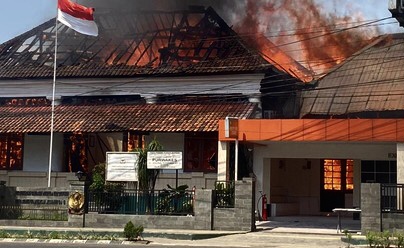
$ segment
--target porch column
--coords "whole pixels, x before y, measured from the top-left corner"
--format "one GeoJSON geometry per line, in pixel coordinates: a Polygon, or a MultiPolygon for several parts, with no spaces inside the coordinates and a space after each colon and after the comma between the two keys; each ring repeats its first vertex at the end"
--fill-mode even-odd
{"type": "Polygon", "coordinates": [[[397,179],[397,183],[399,184],[403,184],[404,182],[404,143],[397,143],[397,179]]]}
{"type": "Polygon", "coordinates": [[[353,181],[354,186],[353,193],[353,206],[351,207],[360,207],[360,203],[361,191],[360,189],[361,185],[361,160],[357,159],[355,159],[354,162],[354,174],[353,178],[354,182],[353,181]]]}
{"type": "MultiPolygon", "coordinates": [[[[399,184],[403,184],[404,182],[404,143],[397,143],[397,183],[399,184]]],[[[397,188],[397,193],[396,191],[397,199],[397,209],[403,209],[403,205],[404,203],[402,199],[403,195],[404,197],[402,188],[397,188]]]]}
{"type": "Polygon", "coordinates": [[[228,169],[227,162],[228,142],[224,141],[219,141],[218,144],[218,157],[217,180],[220,181],[226,181],[227,179],[228,169]]]}

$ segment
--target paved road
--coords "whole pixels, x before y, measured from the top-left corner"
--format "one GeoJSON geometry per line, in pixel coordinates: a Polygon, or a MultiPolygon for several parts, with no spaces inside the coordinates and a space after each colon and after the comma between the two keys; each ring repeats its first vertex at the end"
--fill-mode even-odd
{"type": "Polygon", "coordinates": [[[281,233],[275,233],[267,231],[263,231],[259,232],[256,232],[244,234],[238,234],[219,237],[210,239],[196,240],[178,240],[158,238],[149,238],[150,243],[146,244],[143,242],[133,243],[129,245],[125,244],[108,244],[104,243],[98,244],[62,243],[53,243],[59,241],[53,241],[51,243],[19,242],[0,242],[0,247],[4,248],[41,247],[74,247],[78,248],[105,247],[125,247],[129,246],[140,247],[158,248],[165,247],[198,247],[202,248],[207,247],[244,248],[264,247],[295,248],[338,248],[347,247],[347,245],[341,241],[341,236],[337,235],[311,234],[281,233]]]}
{"type": "MultiPolygon", "coordinates": [[[[289,248],[341,248],[349,246],[341,240],[342,234],[338,234],[336,231],[337,220],[335,216],[331,217],[295,217],[278,217],[267,222],[260,222],[257,228],[260,231],[240,234],[233,234],[216,238],[195,240],[194,241],[186,240],[179,240],[163,238],[159,238],[150,236],[145,238],[151,242],[146,245],[140,242],[128,245],[122,244],[105,244],[109,241],[100,241],[101,244],[94,244],[70,243],[49,243],[49,241],[37,243],[29,242],[22,243],[16,242],[0,242],[0,247],[5,248],[9,247],[13,248],[22,247],[73,247],[77,248],[100,247],[126,247],[130,246],[139,247],[159,248],[164,247],[195,247],[202,248],[207,247],[240,248],[270,247],[289,248]]],[[[344,221],[344,226],[350,230],[360,230],[360,222],[347,218],[344,221]]],[[[174,233],[193,233],[192,230],[170,230],[174,233]]],[[[51,242],[60,242],[58,239],[51,242]]]]}
{"type": "MultiPolygon", "coordinates": [[[[341,236],[333,235],[294,234],[280,233],[273,233],[262,231],[263,232],[258,232],[225,236],[212,239],[183,242],[177,242],[176,245],[200,246],[213,247],[246,247],[265,247],[294,248],[325,248],[323,247],[334,248],[344,247],[347,245],[341,241],[341,236]]],[[[161,240],[155,239],[153,244],[158,244],[166,245],[165,240],[161,240]]]]}

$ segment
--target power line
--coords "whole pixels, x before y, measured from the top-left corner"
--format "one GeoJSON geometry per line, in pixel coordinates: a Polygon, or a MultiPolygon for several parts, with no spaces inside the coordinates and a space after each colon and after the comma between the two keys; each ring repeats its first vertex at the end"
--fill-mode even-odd
{"type": "MultiPolygon", "coordinates": [[[[121,86],[127,83],[124,83],[120,85],[116,85],[101,89],[96,89],[89,93],[92,93],[96,92],[100,90],[104,90],[109,88],[113,88],[119,86],[121,86]]],[[[277,87],[285,87],[283,86],[274,86],[277,87]]],[[[286,80],[278,80],[283,82],[286,80]]],[[[85,94],[89,94],[87,93],[82,93],[85,94]]],[[[209,63],[208,61],[205,63],[209,63]]],[[[276,77],[279,75],[274,76],[276,77]]],[[[274,83],[273,81],[272,83],[274,83]]]]}

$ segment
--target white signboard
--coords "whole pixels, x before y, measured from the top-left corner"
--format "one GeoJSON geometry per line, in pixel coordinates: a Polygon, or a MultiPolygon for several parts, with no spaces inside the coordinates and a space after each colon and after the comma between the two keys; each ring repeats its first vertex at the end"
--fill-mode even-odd
{"type": "Polygon", "coordinates": [[[183,169],[183,158],[182,153],[180,150],[179,152],[173,151],[149,151],[147,154],[147,168],[150,169],[183,169]]]}
{"type": "Polygon", "coordinates": [[[106,173],[106,181],[113,181],[126,182],[131,181],[133,182],[138,181],[138,167],[139,153],[133,152],[107,152],[106,155],[107,160],[106,173]]]}

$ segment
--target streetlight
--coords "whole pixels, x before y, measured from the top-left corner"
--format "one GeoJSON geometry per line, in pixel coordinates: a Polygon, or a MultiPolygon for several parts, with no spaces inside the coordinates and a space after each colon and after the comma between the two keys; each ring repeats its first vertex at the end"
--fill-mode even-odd
{"type": "Polygon", "coordinates": [[[88,212],[88,206],[87,202],[88,202],[87,196],[88,198],[87,185],[87,176],[85,172],[81,171],[77,171],[75,174],[78,180],[84,182],[84,198],[83,215],[83,222],[82,227],[85,227],[85,214],[87,210],[88,212]]]}
{"type": "Polygon", "coordinates": [[[85,173],[82,171],[77,171],[75,174],[75,175],[78,179],[80,181],[86,181],[86,177],[87,179],[86,173],[85,173]]]}

